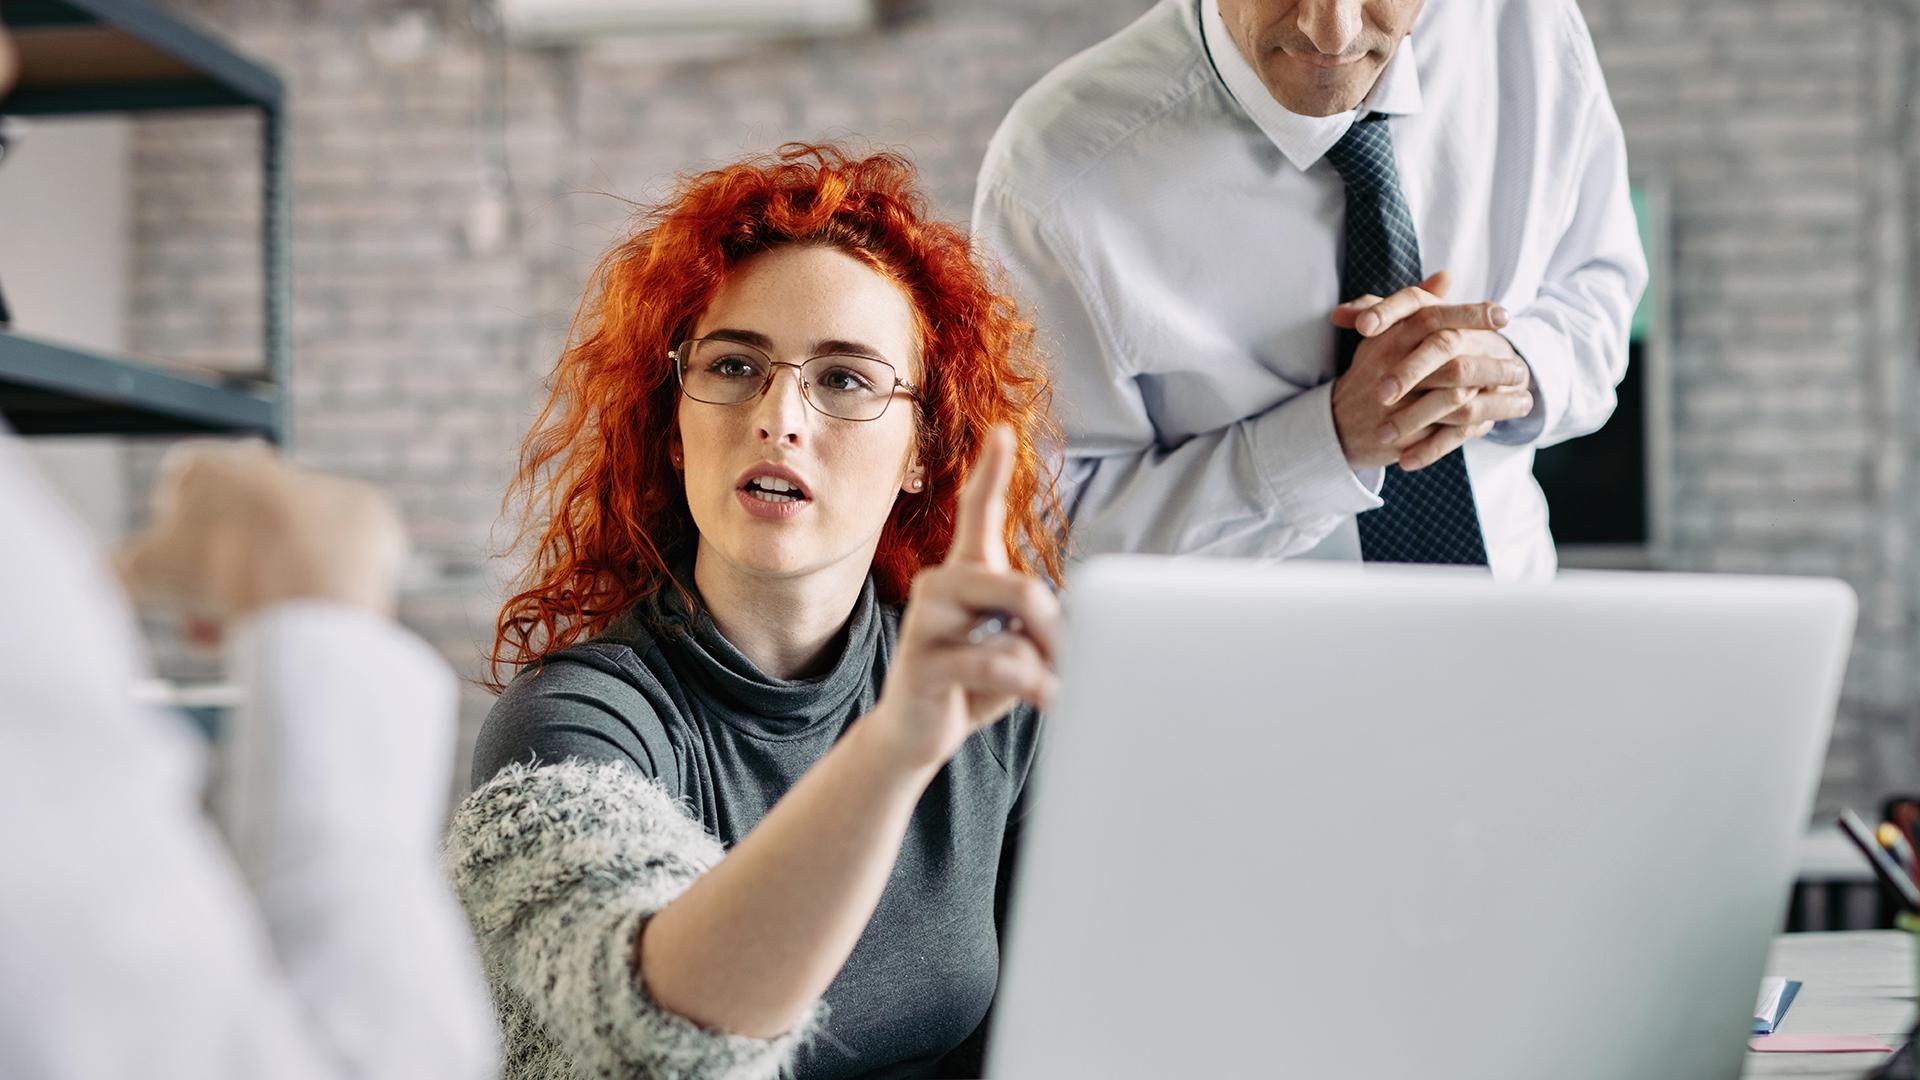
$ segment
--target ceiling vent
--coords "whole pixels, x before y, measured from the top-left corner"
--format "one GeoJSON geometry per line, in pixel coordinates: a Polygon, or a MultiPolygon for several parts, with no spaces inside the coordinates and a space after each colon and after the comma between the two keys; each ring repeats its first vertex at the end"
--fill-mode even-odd
{"type": "Polygon", "coordinates": [[[857,32],[877,25],[877,0],[495,0],[504,29],[513,41],[533,45],[566,45],[616,37],[759,37],[814,36],[857,32]]]}

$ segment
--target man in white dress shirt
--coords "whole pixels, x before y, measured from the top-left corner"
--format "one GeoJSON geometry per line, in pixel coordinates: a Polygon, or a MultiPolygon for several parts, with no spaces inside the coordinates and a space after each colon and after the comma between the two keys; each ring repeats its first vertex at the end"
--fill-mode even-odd
{"type": "Polygon", "coordinates": [[[134,622],[105,559],[32,469],[3,423],[0,430],[0,820],[0,1075],[15,1080],[124,1077],[145,1080],[291,1080],[365,1078],[473,1080],[497,1075],[497,1029],[467,923],[437,863],[454,755],[455,678],[435,652],[390,620],[401,543],[397,517],[367,489],[285,467],[264,450],[203,451],[170,467],[155,526],[122,561],[126,579],[142,592],[225,631],[232,677],[252,688],[251,701],[223,732],[222,839],[201,812],[205,748],[179,717],[135,703],[143,668],[134,622]]]}
{"type": "Polygon", "coordinates": [[[1029,302],[1053,360],[1068,445],[1065,477],[1077,553],[1132,551],[1484,564],[1500,579],[1550,577],[1556,563],[1544,499],[1530,472],[1534,448],[1595,431],[1610,415],[1625,367],[1629,321],[1647,277],[1628,194],[1624,143],[1586,27],[1572,0],[1163,0],[1133,25],[1056,68],[1017,102],[990,145],[977,187],[974,228],[1029,302]]]}

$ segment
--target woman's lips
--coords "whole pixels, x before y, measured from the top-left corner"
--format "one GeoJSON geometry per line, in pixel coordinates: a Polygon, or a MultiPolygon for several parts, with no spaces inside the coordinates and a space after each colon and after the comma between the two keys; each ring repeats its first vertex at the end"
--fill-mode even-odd
{"type": "Polygon", "coordinates": [[[751,487],[736,488],[736,497],[748,514],[756,517],[769,520],[783,520],[793,518],[811,505],[811,498],[768,499],[762,497],[751,487]]]}
{"type": "Polygon", "coordinates": [[[772,489],[784,493],[798,494],[804,497],[809,494],[808,486],[799,473],[784,465],[772,462],[762,462],[741,474],[735,485],[743,489],[755,486],[772,489]]]}

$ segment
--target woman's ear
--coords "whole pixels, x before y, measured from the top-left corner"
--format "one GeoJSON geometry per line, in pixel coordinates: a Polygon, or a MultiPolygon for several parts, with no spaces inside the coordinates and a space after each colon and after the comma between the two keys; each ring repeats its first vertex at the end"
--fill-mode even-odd
{"type": "Polygon", "coordinates": [[[902,491],[917,495],[925,490],[926,482],[926,470],[919,460],[917,450],[909,459],[908,466],[902,484],[902,491]]]}
{"type": "Polygon", "coordinates": [[[676,471],[684,471],[684,451],[679,431],[676,424],[670,434],[669,451],[669,458],[676,471]]]}

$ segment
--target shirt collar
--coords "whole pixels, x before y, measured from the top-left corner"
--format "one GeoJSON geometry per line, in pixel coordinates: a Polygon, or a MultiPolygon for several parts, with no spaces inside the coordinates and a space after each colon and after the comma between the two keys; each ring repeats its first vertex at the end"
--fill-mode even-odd
{"type": "Polygon", "coordinates": [[[1292,113],[1275,100],[1234,43],[1219,12],[1217,0],[1199,0],[1204,44],[1223,83],[1244,111],[1295,167],[1305,172],[1338,141],[1358,118],[1373,112],[1395,115],[1418,113],[1423,107],[1412,34],[1408,34],[1400,43],[1368,95],[1355,110],[1326,117],[1310,117],[1292,113]]]}

